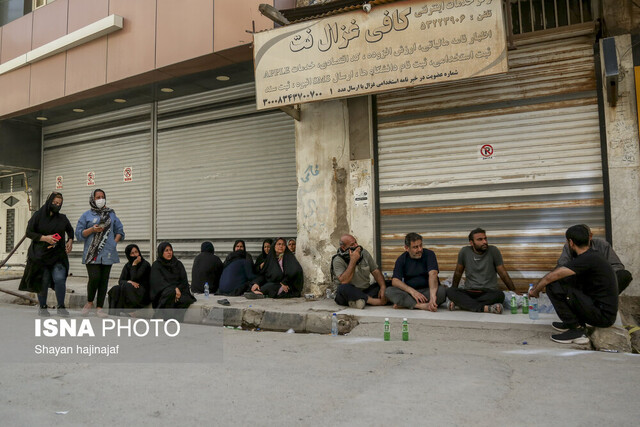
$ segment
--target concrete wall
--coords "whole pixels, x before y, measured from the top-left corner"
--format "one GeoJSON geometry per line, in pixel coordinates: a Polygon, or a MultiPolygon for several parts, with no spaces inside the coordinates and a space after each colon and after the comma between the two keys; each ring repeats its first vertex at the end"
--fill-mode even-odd
{"type": "Polygon", "coordinates": [[[374,177],[372,159],[369,104],[367,97],[363,101],[330,101],[301,105],[301,120],[296,122],[296,154],[298,185],[298,204],[297,215],[298,227],[297,256],[305,272],[305,292],[321,294],[330,282],[330,259],[336,252],[341,234],[353,233],[360,244],[375,256],[374,216],[375,210],[373,192],[374,177]]]}
{"type": "MultiPolygon", "coordinates": [[[[612,244],[625,266],[634,275],[634,280],[626,291],[624,295],[640,295],[640,142],[638,134],[637,110],[635,94],[633,59],[631,53],[618,57],[620,76],[617,107],[610,107],[607,100],[606,88],[603,87],[605,102],[605,112],[607,148],[612,225],[612,244]]],[[[615,37],[617,54],[631,51],[631,39],[629,35],[615,37]]]]}

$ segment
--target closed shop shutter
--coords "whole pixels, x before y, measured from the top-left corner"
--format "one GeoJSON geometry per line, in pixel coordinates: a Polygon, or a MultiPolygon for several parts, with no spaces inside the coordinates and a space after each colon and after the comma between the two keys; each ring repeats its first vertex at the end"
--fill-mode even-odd
{"type": "Polygon", "coordinates": [[[158,241],[170,241],[190,274],[192,258],[199,253],[201,241],[210,240],[215,244],[216,254],[223,259],[231,249],[235,239],[246,239],[248,249],[255,257],[260,251],[262,239],[279,236],[290,237],[296,235],[296,200],[297,184],[295,172],[295,136],[293,119],[281,112],[257,113],[255,106],[255,96],[253,83],[158,103],[158,136],[157,235],[158,241]]]}
{"type": "Polygon", "coordinates": [[[475,227],[486,228],[490,243],[501,248],[507,269],[521,288],[554,267],[564,242],[564,231],[568,226],[579,223],[589,223],[595,235],[605,235],[605,222],[600,134],[593,52],[593,39],[589,34],[575,37],[523,45],[509,52],[509,73],[504,75],[381,95],[377,97],[379,176],[383,269],[392,270],[395,259],[403,250],[403,236],[412,231],[423,234],[426,246],[436,251],[443,278],[452,276],[460,246],[468,244],[467,234],[475,227]],[[486,156],[490,150],[480,152],[483,145],[491,145],[493,156],[486,156]]]}
{"type": "MultiPolygon", "coordinates": [[[[93,189],[100,188],[106,192],[108,206],[114,209],[124,226],[126,241],[119,245],[121,264],[115,266],[111,274],[112,278],[119,275],[121,267],[126,261],[123,248],[130,243],[138,244],[144,255],[149,258],[152,227],[152,160],[151,105],[144,105],[88,118],[50,126],[44,128],[42,202],[51,191],[60,191],[64,197],[63,213],[67,215],[74,229],[81,214],[89,209],[89,195],[93,189]],[[132,181],[124,182],[124,168],[132,168],[132,181]],[[95,186],[87,185],[87,175],[90,171],[95,173],[95,186]],[[56,179],[58,175],[62,177],[63,189],[56,190],[56,179]]],[[[82,262],[83,243],[76,243],[70,257],[71,271],[74,275],[87,276],[82,262]]]]}

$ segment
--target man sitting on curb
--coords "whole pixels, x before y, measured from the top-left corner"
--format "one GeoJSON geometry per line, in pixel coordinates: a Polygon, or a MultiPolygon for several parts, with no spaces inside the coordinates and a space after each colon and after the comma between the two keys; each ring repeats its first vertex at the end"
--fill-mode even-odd
{"type": "MultiPolygon", "coordinates": [[[[607,260],[614,270],[617,279],[618,289],[618,294],[621,294],[628,286],[632,280],[632,274],[626,270],[624,265],[619,258],[611,246],[606,240],[598,238],[594,238],[590,228],[586,224],[582,224],[589,232],[589,247],[603,256],[607,260]]],[[[576,258],[572,255],[567,243],[565,243],[561,255],[558,259],[556,268],[562,266],[566,266],[571,260],[576,258]]],[[[570,277],[570,279],[576,279],[571,277],[570,277]]]]}
{"type": "Polygon", "coordinates": [[[386,287],[383,275],[369,252],[358,245],[355,236],[346,234],[341,237],[340,244],[337,254],[333,256],[331,263],[331,271],[337,286],[335,301],[337,304],[354,308],[363,309],[366,304],[373,305],[384,305],[388,302],[384,295],[386,287]],[[370,284],[370,273],[374,278],[376,283],[370,284]]]}
{"type": "Polygon", "coordinates": [[[618,307],[618,292],[614,270],[602,254],[589,247],[589,229],[583,225],[574,225],[567,230],[565,234],[573,259],[563,266],[557,268],[543,277],[539,282],[530,292],[530,296],[537,297],[542,290],[547,289],[547,294],[553,305],[558,316],[563,322],[553,322],[552,327],[562,333],[550,336],[553,341],[563,343],[585,344],[589,342],[586,336],[584,327],[587,323],[593,326],[606,328],[612,325],[616,319],[618,307]],[[563,281],[559,279],[575,275],[575,281],[563,281]]]}
{"type": "Polygon", "coordinates": [[[405,238],[404,245],[405,251],[396,261],[393,272],[392,287],[388,288],[385,295],[394,304],[394,308],[403,308],[428,310],[433,312],[437,311],[438,306],[446,300],[446,289],[438,283],[438,265],[435,253],[428,249],[423,249],[423,241],[422,236],[416,233],[408,233],[405,238]]]}
{"type": "Polygon", "coordinates": [[[504,294],[498,287],[496,272],[504,282],[508,289],[515,292],[515,287],[503,263],[502,255],[497,247],[489,245],[485,231],[479,227],[469,232],[469,246],[465,246],[459,251],[457,264],[454,274],[451,287],[447,291],[447,295],[450,301],[449,309],[453,310],[457,307],[467,311],[501,314],[503,309],[504,294]],[[463,290],[458,287],[462,275],[466,270],[466,279],[463,290]]]}

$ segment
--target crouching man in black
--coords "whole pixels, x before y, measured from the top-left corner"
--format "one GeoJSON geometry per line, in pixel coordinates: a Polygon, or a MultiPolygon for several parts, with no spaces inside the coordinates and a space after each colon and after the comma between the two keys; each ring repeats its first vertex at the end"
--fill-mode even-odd
{"type": "Polygon", "coordinates": [[[546,275],[540,281],[530,292],[530,296],[538,297],[540,292],[546,287],[548,295],[558,315],[562,321],[552,323],[552,327],[562,333],[553,335],[550,338],[555,342],[566,343],[585,344],[589,342],[585,334],[585,323],[597,327],[609,327],[615,322],[618,308],[618,297],[616,277],[614,271],[608,261],[599,253],[589,247],[589,229],[583,225],[574,225],[567,230],[565,234],[569,248],[574,258],[564,266],[559,267],[546,275]],[[560,280],[575,275],[575,280],[560,280]]]}

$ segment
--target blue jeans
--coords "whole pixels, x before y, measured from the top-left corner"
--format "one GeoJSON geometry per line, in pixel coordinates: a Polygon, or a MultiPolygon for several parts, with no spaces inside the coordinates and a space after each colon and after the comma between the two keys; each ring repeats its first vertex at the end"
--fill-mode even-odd
{"type": "Polygon", "coordinates": [[[58,262],[52,266],[44,267],[42,282],[42,287],[40,292],[38,295],[38,299],[41,307],[46,307],[48,292],[51,284],[53,281],[58,307],[65,307],[64,300],[65,302],[67,271],[62,263],[58,262]]]}

